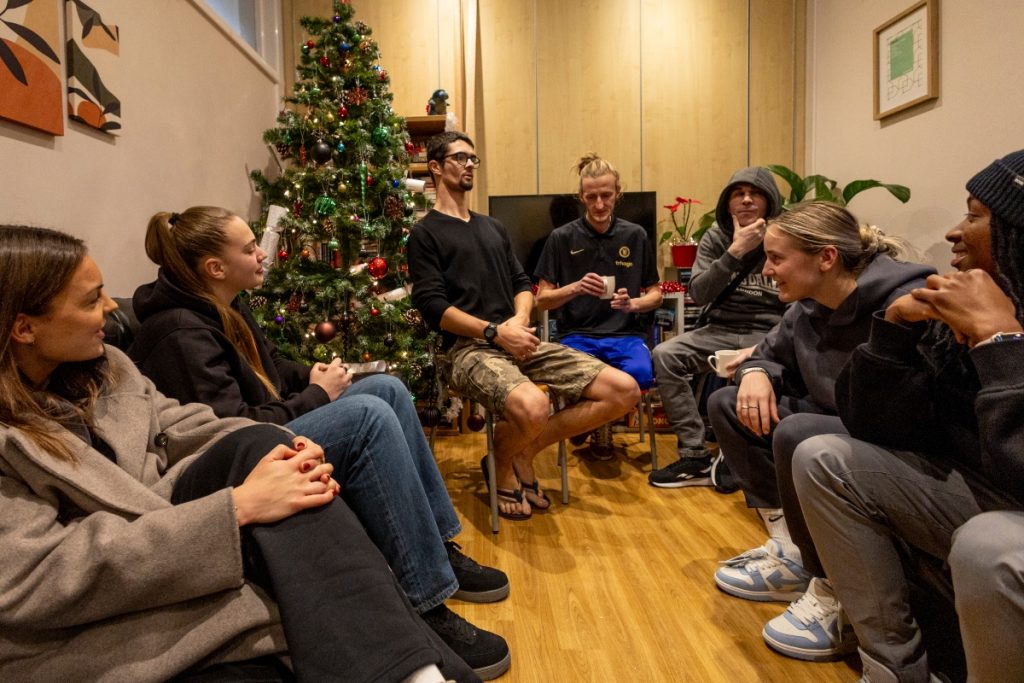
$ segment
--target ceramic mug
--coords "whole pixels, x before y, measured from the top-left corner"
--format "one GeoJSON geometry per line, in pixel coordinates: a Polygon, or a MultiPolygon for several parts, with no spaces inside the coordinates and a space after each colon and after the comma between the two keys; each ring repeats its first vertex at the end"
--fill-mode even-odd
{"type": "Polygon", "coordinates": [[[612,299],[616,291],[615,280],[614,274],[609,276],[601,276],[604,283],[604,291],[601,297],[603,299],[612,299]]]}
{"type": "Polygon", "coordinates": [[[731,373],[726,368],[735,358],[741,354],[741,350],[729,349],[716,351],[715,354],[707,356],[707,361],[719,377],[725,378],[729,378],[731,373]]]}

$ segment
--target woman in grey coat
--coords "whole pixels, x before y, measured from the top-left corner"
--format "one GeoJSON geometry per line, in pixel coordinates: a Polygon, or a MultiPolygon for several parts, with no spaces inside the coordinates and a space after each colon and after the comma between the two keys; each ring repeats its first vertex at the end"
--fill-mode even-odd
{"type": "MultiPolygon", "coordinates": [[[[205,405],[181,405],[158,393],[123,354],[102,344],[104,319],[116,306],[103,291],[101,274],[80,240],[58,232],[38,228],[0,227],[0,272],[4,272],[4,295],[0,300],[0,555],[0,680],[162,681],[213,666],[287,653],[297,680],[401,680],[420,672],[442,681],[441,670],[460,680],[479,680],[412,611],[380,554],[342,500],[319,445],[283,429],[238,418],[219,419],[205,405]]],[[[292,676],[286,668],[275,667],[283,679],[292,676]]]]}

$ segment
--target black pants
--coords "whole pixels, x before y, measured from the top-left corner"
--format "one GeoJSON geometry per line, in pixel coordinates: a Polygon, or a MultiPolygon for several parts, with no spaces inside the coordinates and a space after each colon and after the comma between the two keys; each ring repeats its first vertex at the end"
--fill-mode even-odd
{"type": "MultiPolygon", "coordinates": [[[[298,681],[399,681],[425,665],[438,664],[447,677],[463,681],[479,680],[468,666],[458,658],[414,612],[380,552],[370,540],[354,514],[339,497],[331,503],[299,513],[271,524],[243,528],[243,550],[246,556],[246,577],[262,587],[275,598],[298,681]]],[[[238,430],[221,439],[184,471],[174,487],[172,502],[176,504],[201,497],[223,488],[241,484],[252,469],[275,445],[292,443],[286,432],[270,425],[257,425],[238,430]]]]}

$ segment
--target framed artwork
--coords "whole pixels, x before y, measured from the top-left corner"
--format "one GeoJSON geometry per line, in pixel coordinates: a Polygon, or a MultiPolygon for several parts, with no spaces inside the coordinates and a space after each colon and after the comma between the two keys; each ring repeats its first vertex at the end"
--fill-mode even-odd
{"type": "Polygon", "coordinates": [[[929,100],[937,98],[939,90],[938,71],[939,42],[938,33],[938,0],[923,0],[886,22],[874,30],[874,119],[879,120],[929,100]]]}
{"type": "Polygon", "coordinates": [[[117,92],[119,70],[119,26],[104,21],[98,11],[80,0],[66,0],[67,26],[66,50],[67,54],[67,82],[68,116],[72,119],[112,135],[118,135],[122,130],[121,105],[117,92]]]}
{"type": "Polygon", "coordinates": [[[64,127],[61,91],[60,61],[58,55],[60,20],[59,5],[51,0],[7,0],[0,4],[0,99],[0,117],[55,135],[63,135],[64,127]]]}

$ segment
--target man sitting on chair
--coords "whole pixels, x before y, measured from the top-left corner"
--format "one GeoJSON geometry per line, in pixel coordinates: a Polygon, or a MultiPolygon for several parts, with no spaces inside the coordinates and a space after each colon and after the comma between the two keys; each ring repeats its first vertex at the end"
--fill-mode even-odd
{"type": "MultiPolygon", "coordinates": [[[[644,228],[614,216],[614,207],[622,192],[619,173],[605,160],[589,152],[577,161],[576,169],[580,176],[579,197],[585,208],[585,215],[555,229],[547,240],[535,272],[540,281],[536,305],[543,310],[557,310],[559,343],[592,355],[633,377],[642,390],[648,389],[654,381],[650,353],[645,343],[645,331],[638,315],[658,307],[662,300],[654,252],[644,228]]],[[[591,434],[591,453],[600,460],[612,458],[610,423],[591,434]]]]}
{"type": "Polygon", "coordinates": [[[441,331],[452,369],[450,386],[502,417],[495,427],[494,444],[499,514],[509,519],[528,519],[533,509],[545,509],[551,504],[538,485],[532,461],[540,450],[562,439],[592,429],[626,413],[640,398],[636,382],[628,375],[584,354],[557,344],[541,343],[530,324],[533,302],[530,280],[513,254],[507,232],[498,220],[468,210],[466,194],[473,188],[475,173],[481,162],[468,135],[448,131],[430,139],[427,148],[428,168],[438,188],[435,206],[412,230],[408,245],[409,271],[413,284],[412,300],[430,326],[441,331]],[[551,416],[549,398],[535,383],[542,383],[571,405],[551,416]]]}

